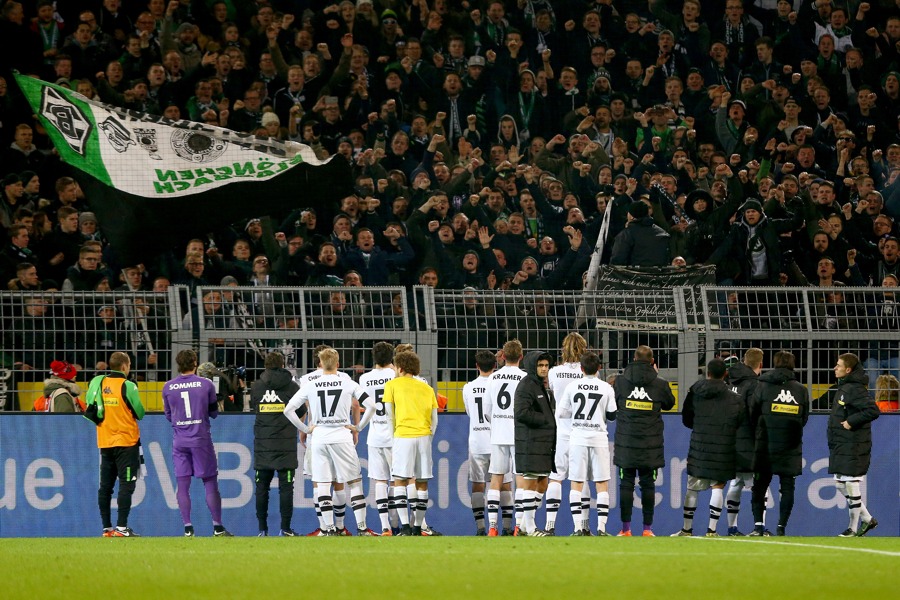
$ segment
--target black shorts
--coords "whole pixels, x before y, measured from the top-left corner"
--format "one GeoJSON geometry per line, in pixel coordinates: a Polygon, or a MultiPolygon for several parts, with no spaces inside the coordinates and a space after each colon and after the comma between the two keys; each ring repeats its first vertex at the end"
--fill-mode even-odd
{"type": "Polygon", "coordinates": [[[140,451],[140,443],[130,447],[114,447],[101,449],[101,479],[108,481],[114,481],[117,477],[121,482],[136,481],[138,478],[141,466],[140,451]]]}

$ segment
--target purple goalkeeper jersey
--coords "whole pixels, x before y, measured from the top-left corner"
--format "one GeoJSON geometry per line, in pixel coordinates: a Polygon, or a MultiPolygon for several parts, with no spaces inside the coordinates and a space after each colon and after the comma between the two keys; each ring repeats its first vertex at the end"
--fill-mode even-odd
{"type": "Polygon", "coordinates": [[[217,398],[214,385],[210,380],[194,375],[182,375],[164,384],[163,395],[165,416],[172,424],[174,432],[174,447],[197,447],[211,443],[210,420],[218,415],[217,398]]]}

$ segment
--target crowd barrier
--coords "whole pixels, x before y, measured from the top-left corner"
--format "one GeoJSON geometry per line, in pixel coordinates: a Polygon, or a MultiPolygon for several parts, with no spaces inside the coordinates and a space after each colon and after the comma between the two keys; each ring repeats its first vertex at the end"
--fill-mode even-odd
{"type": "MultiPolygon", "coordinates": [[[[514,336],[522,341],[525,350],[557,350],[568,331],[580,331],[603,358],[603,377],[622,371],[639,343],[654,348],[657,365],[676,390],[685,390],[702,375],[702,366],[724,349],[740,357],[748,347],[761,347],[765,353],[764,368],[770,367],[776,350],[791,350],[797,358],[799,379],[816,399],[833,383],[832,367],[840,352],[860,353],[870,374],[870,390],[880,372],[900,376],[900,314],[892,288],[821,288],[684,286],[658,289],[575,291],[543,291],[437,290],[427,287],[334,287],[308,288],[198,287],[192,292],[175,285],[165,294],[137,293],[0,293],[0,320],[3,330],[0,352],[0,410],[28,410],[39,395],[51,359],[66,359],[84,366],[81,381],[86,382],[111,350],[126,350],[134,356],[133,369],[148,409],[162,410],[160,384],[175,373],[174,357],[181,348],[195,348],[203,361],[247,369],[249,383],[259,375],[266,352],[278,350],[286,354],[288,367],[303,374],[315,366],[314,347],[325,342],[340,351],[342,369],[354,376],[371,367],[370,349],[376,341],[412,343],[422,359],[423,374],[448,400],[448,411],[462,411],[461,390],[465,382],[475,377],[473,354],[479,348],[495,349],[514,336]]],[[[816,403],[813,408],[827,411],[827,403],[816,403]]]]}
{"type": "MultiPolygon", "coordinates": [[[[0,418],[0,465],[3,483],[0,489],[0,537],[99,536],[100,528],[97,500],[99,454],[96,445],[94,426],[80,417],[68,415],[6,415],[0,418]]],[[[470,505],[467,457],[468,418],[463,415],[442,416],[433,442],[434,478],[430,485],[428,523],[448,535],[470,535],[475,532],[470,505]]],[[[804,473],[797,479],[795,508],[788,530],[790,535],[832,536],[847,528],[847,507],[828,472],[827,417],[813,415],[804,431],[804,473]]],[[[147,474],[138,482],[130,524],[140,534],[150,536],[182,536],[182,525],[177,507],[171,454],[172,428],[162,415],[148,415],[140,424],[147,474]]],[[[253,459],[253,416],[236,414],[224,415],[214,421],[212,430],[219,461],[219,477],[225,525],[238,536],[256,535],[253,459]]],[[[896,536],[900,531],[897,504],[900,493],[900,416],[886,415],[874,422],[872,466],[862,488],[863,498],[881,525],[871,535],[896,536]]],[[[682,525],[682,501],[686,483],[686,459],[690,434],[677,415],[667,415],[665,419],[666,467],[660,470],[657,482],[655,531],[659,536],[677,531],[682,525]]],[[[311,482],[297,479],[293,527],[300,532],[316,528],[311,482]]],[[[200,481],[192,485],[193,519],[198,535],[211,535],[212,529],[200,481]]],[[[616,469],[611,470],[609,532],[617,532],[620,526],[616,469]]],[[[702,533],[707,523],[709,493],[701,493],[694,530],[702,533]]],[[[739,526],[746,534],[752,527],[748,491],[743,494],[739,526]]],[[[565,500],[556,526],[559,535],[572,533],[572,520],[565,500]]],[[[369,527],[378,528],[371,483],[366,480],[369,527]]],[[[278,529],[278,493],[272,493],[269,516],[270,529],[278,529]]],[[[359,446],[364,478],[367,470],[365,432],[359,446]]],[[[769,511],[768,522],[773,531],[778,511],[769,511]]],[[[349,508],[346,521],[351,530],[356,526],[349,508]]],[[[724,513],[718,531],[725,532],[724,513]]],[[[563,499],[568,498],[568,484],[564,484],[563,499]]],[[[301,465],[303,447],[298,444],[301,465]]],[[[537,520],[543,524],[543,509],[537,520]]],[[[640,516],[638,500],[635,514],[640,516]]]]}

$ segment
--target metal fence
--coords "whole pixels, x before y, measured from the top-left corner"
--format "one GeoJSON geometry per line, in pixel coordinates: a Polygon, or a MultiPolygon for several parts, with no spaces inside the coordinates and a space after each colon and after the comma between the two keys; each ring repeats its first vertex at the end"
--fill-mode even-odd
{"type": "Polygon", "coordinates": [[[564,336],[578,330],[603,357],[604,374],[618,372],[628,364],[637,345],[653,347],[661,374],[683,391],[702,375],[702,366],[722,350],[741,356],[750,346],[764,349],[766,369],[777,350],[791,350],[796,356],[801,380],[818,399],[833,380],[831,370],[839,353],[849,351],[859,353],[870,375],[871,390],[879,373],[900,374],[900,314],[891,288],[748,288],[686,287],[625,291],[534,291],[436,290],[426,287],[333,287],[311,288],[202,287],[189,294],[186,288],[172,287],[168,293],[0,293],[0,322],[3,328],[0,373],[0,406],[4,410],[28,409],[39,394],[51,360],[66,360],[82,367],[78,380],[84,382],[103,367],[110,352],[121,349],[133,355],[134,371],[149,409],[160,410],[160,384],[175,373],[174,356],[180,348],[196,348],[202,361],[211,361],[223,367],[245,367],[247,382],[256,380],[267,352],[278,349],[286,355],[288,367],[302,373],[315,368],[314,347],[324,343],[339,350],[342,369],[354,376],[371,367],[371,345],[380,340],[412,344],[422,358],[423,374],[448,400],[449,410],[462,410],[461,388],[474,375],[474,352],[479,349],[498,349],[507,339],[518,338],[526,351],[538,349],[558,353],[564,336]]]}

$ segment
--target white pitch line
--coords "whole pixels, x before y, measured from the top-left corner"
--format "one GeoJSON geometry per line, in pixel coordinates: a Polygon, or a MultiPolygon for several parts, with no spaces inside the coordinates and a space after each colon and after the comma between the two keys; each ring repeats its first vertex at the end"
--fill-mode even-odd
{"type": "Polygon", "coordinates": [[[706,538],[704,537],[692,537],[688,539],[701,540],[754,543],[754,544],[765,543],[772,545],[801,547],[806,548],[818,548],[832,550],[868,553],[896,557],[900,557],[900,552],[879,550],[874,549],[824,545],[822,544],[809,544],[793,542],[754,540],[737,539],[733,537],[706,538]]]}

